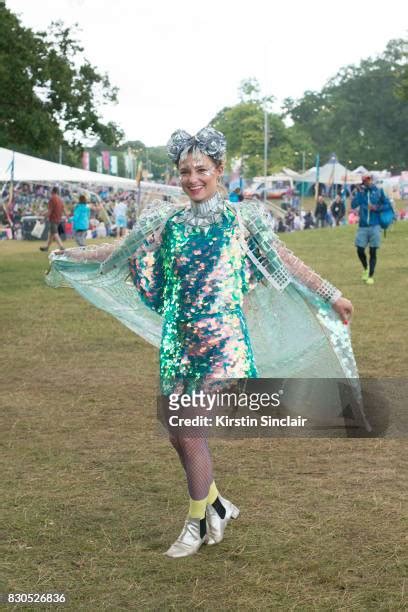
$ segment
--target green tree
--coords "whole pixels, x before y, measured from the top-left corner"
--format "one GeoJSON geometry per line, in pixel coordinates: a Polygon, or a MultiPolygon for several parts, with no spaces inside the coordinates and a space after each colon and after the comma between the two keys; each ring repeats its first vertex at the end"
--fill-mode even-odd
{"type": "Polygon", "coordinates": [[[224,133],[227,139],[228,147],[228,168],[235,158],[240,158],[243,163],[244,175],[250,177],[264,174],[264,118],[266,109],[268,120],[268,173],[282,167],[282,162],[292,158],[292,145],[285,126],[281,117],[270,110],[274,97],[260,97],[260,88],[256,79],[251,78],[240,82],[239,95],[240,102],[234,106],[222,109],[211,122],[214,127],[224,133]]]}
{"type": "Polygon", "coordinates": [[[404,50],[402,50],[400,62],[396,68],[396,94],[401,100],[408,101],[408,44],[405,44],[404,50]]]}
{"type": "Polygon", "coordinates": [[[399,39],[389,42],[383,54],[376,58],[367,58],[358,65],[345,66],[320,92],[307,91],[300,100],[286,99],[284,106],[285,114],[291,117],[295,125],[308,134],[322,158],[327,157],[334,151],[344,163],[361,164],[371,167],[387,167],[397,170],[404,168],[408,155],[408,141],[405,136],[408,131],[408,105],[398,94],[398,88],[404,92],[404,77],[406,66],[407,41],[399,39]]]}
{"type": "Polygon", "coordinates": [[[167,154],[167,150],[165,146],[159,146],[155,147],[148,147],[148,155],[150,167],[149,170],[153,176],[151,180],[163,182],[164,181],[169,172],[172,170],[172,165],[169,159],[167,154]]]}
{"type": "Polygon", "coordinates": [[[102,102],[115,102],[117,98],[117,88],[111,86],[107,75],[101,74],[82,54],[83,50],[76,38],[76,32],[59,22],[53,23],[47,32],[35,32],[21,24],[19,18],[3,5],[0,6],[0,144],[5,146],[56,159],[60,145],[64,145],[65,157],[78,162],[82,139],[98,137],[110,145],[116,145],[124,135],[115,123],[102,123],[98,109],[102,102]]]}
{"type": "Polygon", "coordinates": [[[252,77],[247,79],[242,80],[239,87],[239,96],[240,102],[248,102],[253,101],[255,102],[260,101],[260,87],[259,83],[256,78],[252,77]]]}
{"type": "Polygon", "coordinates": [[[287,126],[286,135],[291,145],[289,150],[285,159],[282,159],[282,165],[298,171],[303,171],[303,161],[305,165],[305,169],[309,168],[313,164],[316,152],[315,146],[309,134],[304,129],[297,125],[287,126]]]}

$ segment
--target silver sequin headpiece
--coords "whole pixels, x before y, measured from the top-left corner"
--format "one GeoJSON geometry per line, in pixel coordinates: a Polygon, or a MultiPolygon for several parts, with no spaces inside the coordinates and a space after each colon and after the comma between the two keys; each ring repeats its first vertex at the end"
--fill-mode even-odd
{"type": "Polygon", "coordinates": [[[226,140],[223,134],[211,127],[205,127],[198,132],[195,136],[192,136],[184,130],[176,130],[171,136],[167,144],[167,151],[170,158],[177,164],[183,151],[191,148],[196,147],[204,154],[217,161],[224,161],[226,150],[226,140]]]}

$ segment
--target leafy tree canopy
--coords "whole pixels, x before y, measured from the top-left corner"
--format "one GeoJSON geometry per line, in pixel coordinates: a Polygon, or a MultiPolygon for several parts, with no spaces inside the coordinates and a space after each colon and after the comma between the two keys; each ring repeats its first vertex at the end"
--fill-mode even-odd
{"type": "Polygon", "coordinates": [[[371,167],[387,167],[393,170],[400,170],[405,167],[408,157],[408,106],[404,98],[408,97],[407,51],[408,42],[402,39],[389,41],[383,54],[376,58],[368,58],[355,65],[343,67],[326,85],[320,92],[307,91],[300,100],[285,99],[284,113],[291,118],[295,126],[300,128],[308,135],[323,158],[329,156],[332,151],[336,152],[339,158],[350,165],[362,164],[371,167]]]}
{"type": "Polygon", "coordinates": [[[110,145],[117,145],[123,137],[122,132],[115,123],[103,123],[98,112],[100,105],[105,102],[116,102],[118,89],[112,87],[106,74],[102,74],[82,55],[83,49],[77,41],[75,30],[66,27],[60,22],[52,23],[47,32],[36,32],[22,25],[18,17],[0,3],[0,143],[5,146],[55,159],[60,145],[65,144],[70,148],[72,157],[77,157],[81,147],[80,140],[98,137],[110,145]]]}
{"type": "Polygon", "coordinates": [[[301,151],[313,149],[313,144],[306,132],[299,127],[287,128],[281,117],[270,110],[274,100],[273,96],[261,97],[259,84],[256,79],[252,78],[242,81],[239,91],[240,102],[232,107],[226,107],[216,115],[211,124],[225,134],[228,142],[228,154],[229,164],[233,163],[234,158],[239,158],[243,165],[245,176],[263,175],[264,169],[264,129],[265,113],[267,114],[268,132],[268,173],[280,170],[282,166],[301,167],[301,151]]]}

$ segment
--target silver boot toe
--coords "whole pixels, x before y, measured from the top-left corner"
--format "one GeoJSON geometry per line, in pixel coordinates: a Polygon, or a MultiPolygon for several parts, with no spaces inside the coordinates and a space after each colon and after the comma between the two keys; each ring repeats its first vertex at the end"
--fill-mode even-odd
{"type": "Polygon", "coordinates": [[[229,520],[238,518],[240,510],[229,501],[218,495],[219,500],[225,508],[225,516],[222,520],[212,505],[207,505],[206,510],[207,523],[208,545],[213,545],[221,542],[224,536],[224,532],[229,520]]]}
{"type": "Polygon", "coordinates": [[[202,544],[207,541],[207,534],[203,537],[200,536],[200,519],[191,518],[187,517],[182,532],[178,538],[164,554],[172,558],[180,558],[192,555],[198,551],[202,544]]]}

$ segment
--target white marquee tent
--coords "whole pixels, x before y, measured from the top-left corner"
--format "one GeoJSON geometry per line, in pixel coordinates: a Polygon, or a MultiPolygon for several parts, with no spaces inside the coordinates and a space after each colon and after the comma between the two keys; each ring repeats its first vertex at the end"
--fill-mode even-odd
{"type": "MultiPolygon", "coordinates": [[[[48,161],[42,159],[19,153],[4,148],[0,148],[0,182],[6,182],[10,180],[12,164],[14,154],[14,180],[20,182],[64,183],[68,182],[75,183],[86,183],[96,185],[105,185],[128,190],[137,190],[137,184],[135,180],[94,172],[84,170],[48,161]]],[[[179,187],[141,181],[142,190],[150,190],[160,193],[177,196],[181,194],[181,190],[179,187]]]]}
{"type": "MultiPolygon", "coordinates": [[[[361,183],[361,175],[351,171],[337,161],[330,161],[319,168],[319,182],[326,185],[339,184],[357,184],[361,183]]],[[[312,183],[316,183],[317,172],[315,166],[302,174],[291,174],[292,178],[300,182],[312,183]]]]}

